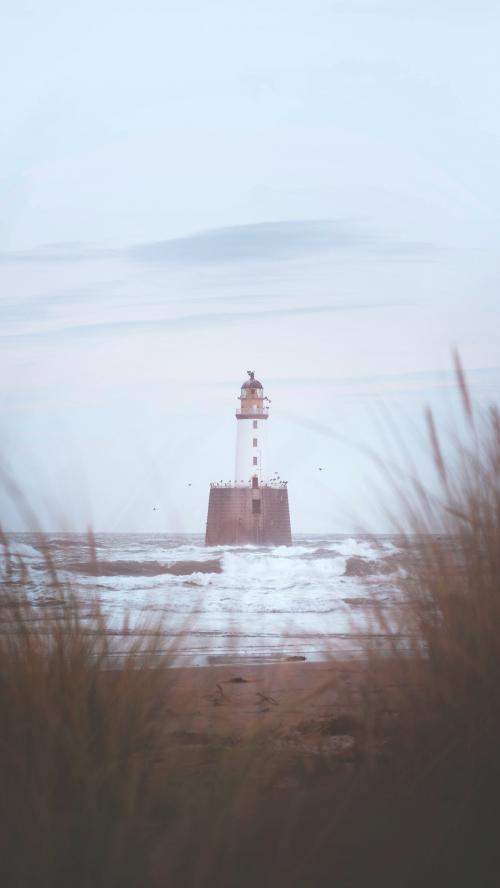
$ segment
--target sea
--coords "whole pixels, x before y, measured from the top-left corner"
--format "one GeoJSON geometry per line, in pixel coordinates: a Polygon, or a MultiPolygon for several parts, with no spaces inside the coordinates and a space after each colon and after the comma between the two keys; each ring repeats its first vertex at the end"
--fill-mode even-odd
{"type": "Polygon", "coordinates": [[[357,656],[370,644],[388,645],[397,631],[397,615],[401,600],[401,587],[404,576],[404,542],[396,536],[334,535],[295,535],[292,547],[223,546],[205,547],[202,535],[101,533],[93,536],[71,533],[35,534],[8,534],[2,557],[3,568],[20,577],[32,600],[43,607],[57,600],[54,583],[68,588],[85,609],[98,599],[118,657],[123,653],[126,638],[154,636],[156,649],[169,656],[173,665],[201,665],[223,663],[256,663],[301,658],[314,661],[357,656]]]}

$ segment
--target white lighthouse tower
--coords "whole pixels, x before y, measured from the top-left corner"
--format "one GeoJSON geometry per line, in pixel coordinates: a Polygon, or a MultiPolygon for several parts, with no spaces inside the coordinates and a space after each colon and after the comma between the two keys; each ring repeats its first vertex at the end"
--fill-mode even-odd
{"type": "Polygon", "coordinates": [[[236,410],[237,426],[235,473],[235,485],[240,486],[246,486],[251,483],[255,486],[255,477],[259,485],[263,483],[265,477],[264,473],[265,435],[270,401],[264,394],[263,386],[255,377],[254,371],[247,371],[249,378],[242,384],[240,397],[240,407],[236,410]]]}
{"type": "Polygon", "coordinates": [[[246,544],[283,546],[291,544],[291,534],[287,482],[275,477],[268,479],[265,474],[264,452],[265,435],[269,412],[270,401],[264,394],[263,386],[255,377],[254,371],[247,371],[249,378],[242,383],[236,415],[237,425],[235,477],[233,482],[218,482],[210,484],[210,490],[205,541],[208,546],[246,544]]]}

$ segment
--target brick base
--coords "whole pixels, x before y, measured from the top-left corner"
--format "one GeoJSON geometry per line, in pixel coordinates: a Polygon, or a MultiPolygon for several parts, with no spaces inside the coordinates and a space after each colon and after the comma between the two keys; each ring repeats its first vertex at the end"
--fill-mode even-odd
{"type": "Polygon", "coordinates": [[[210,491],[206,531],[205,544],[210,546],[247,544],[264,545],[288,545],[292,544],[287,488],[264,487],[259,488],[241,487],[213,487],[210,491]]]}

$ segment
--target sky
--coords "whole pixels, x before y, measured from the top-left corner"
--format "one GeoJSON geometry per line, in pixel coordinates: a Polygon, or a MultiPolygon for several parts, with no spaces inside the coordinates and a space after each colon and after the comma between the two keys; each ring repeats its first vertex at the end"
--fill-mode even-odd
{"type": "Polygon", "coordinates": [[[233,478],[237,397],[248,368],[255,370],[272,402],[268,430],[268,470],[287,478],[294,532],[389,531],[380,464],[397,462],[408,442],[419,470],[426,476],[423,410],[430,403],[443,430],[452,428],[459,410],[450,349],[458,347],[477,403],[497,402],[500,394],[500,115],[500,7],[492,0],[253,0],[168,0],[64,2],[0,0],[0,459],[8,487],[0,501],[0,521],[7,530],[23,530],[37,522],[46,529],[154,532],[204,532],[210,481],[233,478]]]}

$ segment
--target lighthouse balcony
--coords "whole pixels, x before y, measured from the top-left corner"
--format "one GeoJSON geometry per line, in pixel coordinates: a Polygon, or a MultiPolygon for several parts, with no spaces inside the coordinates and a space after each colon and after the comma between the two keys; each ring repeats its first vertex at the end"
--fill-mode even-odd
{"type": "Polygon", "coordinates": [[[288,481],[270,479],[255,484],[254,478],[246,481],[243,480],[239,481],[228,481],[210,482],[210,488],[256,488],[254,487],[263,488],[283,489],[287,487],[288,481]]]}
{"type": "Polygon", "coordinates": [[[259,419],[257,418],[267,419],[269,414],[269,407],[257,405],[243,405],[236,410],[236,419],[248,418],[259,419]]]}

